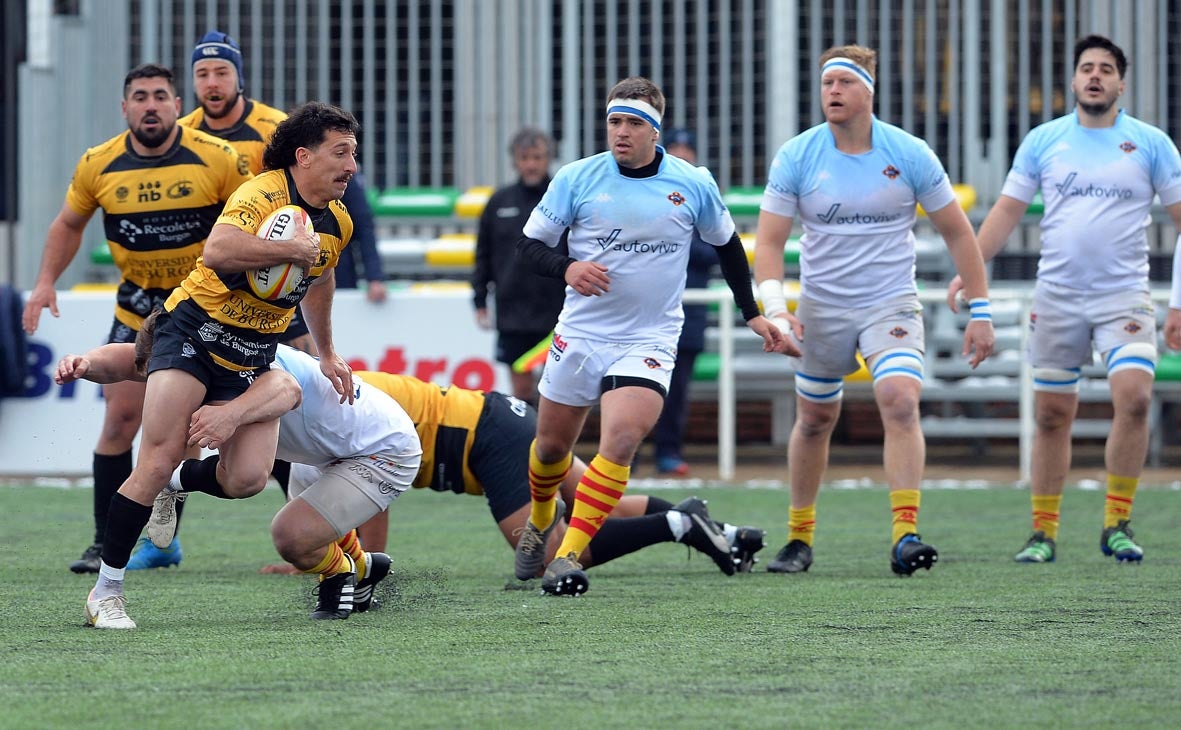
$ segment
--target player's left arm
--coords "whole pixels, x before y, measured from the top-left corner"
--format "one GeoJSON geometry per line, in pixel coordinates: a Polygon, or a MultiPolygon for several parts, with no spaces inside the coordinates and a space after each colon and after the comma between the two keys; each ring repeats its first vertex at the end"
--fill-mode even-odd
{"type": "Polygon", "coordinates": [[[300,405],[302,392],[295,378],[281,370],[269,370],[255,379],[243,394],[224,404],[202,406],[192,416],[190,422],[188,445],[216,449],[232,437],[242,425],[272,421],[300,405]]]}
{"type": "Polygon", "coordinates": [[[143,382],[147,375],[137,372],[135,365],[135,345],[131,343],[111,343],[93,349],[82,355],[68,354],[60,360],[54,375],[54,382],[60,385],[79,380],[87,380],[94,383],[107,384],[129,381],[143,382]]]}
{"type": "Polygon", "coordinates": [[[992,324],[986,272],[979,246],[968,218],[957,202],[953,201],[939,210],[927,213],[929,218],[944,240],[969,300],[973,314],[965,330],[962,356],[972,355],[968,364],[974,368],[994,351],[995,335],[992,324]]]}
{"type": "Polygon", "coordinates": [[[335,286],[334,268],[326,268],[321,275],[311,283],[302,302],[301,311],[310,333],[316,344],[321,372],[327,377],[340,397],[342,402],[353,403],[354,393],[351,367],[335,352],[332,336],[331,319],[331,309],[335,286]]]}
{"type": "MultiPolygon", "coordinates": [[[[1174,249],[1172,283],[1168,310],[1164,330],[1164,338],[1166,346],[1171,350],[1181,350],[1181,235],[1179,235],[1174,249]]],[[[1181,201],[1165,206],[1175,228],[1181,231],[1181,201]]]]}

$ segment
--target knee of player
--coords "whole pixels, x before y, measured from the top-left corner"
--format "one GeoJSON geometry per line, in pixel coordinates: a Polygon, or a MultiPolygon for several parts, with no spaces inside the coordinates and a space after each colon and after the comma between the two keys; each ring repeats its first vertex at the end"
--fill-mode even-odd
{"type": "Polygon", "coordinates": [[[798,433],[806,438],[827,437],[833,430],[838,420],[840,412],[840,400],[824,403],[817,403],[801,396],[797,402],[797,413],[795,427],[798,433]]]}
{"type": "Polygon", "coordinates": [[[243,499],[256,495],[264,489],[269,477],[269,470],[251,468],[247,469],[227,469],[225,473],[217,476],[223,490],[228,496],[238,499],[243,499]]]}
{"type": "Polygon", "coordinates": [[[921,395],[921,384],[909,378],[893,377],[878,381],[875,385],[875,395],[883,422],[888,425],[893,424],[908,424],[917,422],[919,414],[919,406],[921,395]]]}
{"type": "Polygon", "coordinates": [[[280,557],[289,562],[295,562],[303,552],[304,546],[300,543],[298,531],[292,529],[292,526],[287,521],[283,520],[281,515],[277,515],[271,526],[272,543],[280,557]]]}

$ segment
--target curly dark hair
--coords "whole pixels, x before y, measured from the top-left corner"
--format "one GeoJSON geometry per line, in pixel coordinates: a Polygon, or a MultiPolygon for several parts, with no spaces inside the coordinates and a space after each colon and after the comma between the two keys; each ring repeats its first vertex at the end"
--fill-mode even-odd
{"type": "Polygon", "coordinates": [[[314,149],[322,143],[328,130],[359,136],[362,127],[352,114],[335,106],[321,102],[308,102],[292,111],[286,120],[278,125],[263,153],[263,170],[284,169],[295,164],[295,152],[299,147],[314,149]]]}
{"type": "Polygon", "coordinates": [[[1108,38],[1100,35],[1092,34],[1078,40],[1074,48],[1074,68],[1077,68],[1082,54],[1089,49],[1096,48],[1109,52],[1115,60],[1118,74],[1122,80],[1125,76],[1128,66],[1128,61],[1122,49],[1108,38]]]}

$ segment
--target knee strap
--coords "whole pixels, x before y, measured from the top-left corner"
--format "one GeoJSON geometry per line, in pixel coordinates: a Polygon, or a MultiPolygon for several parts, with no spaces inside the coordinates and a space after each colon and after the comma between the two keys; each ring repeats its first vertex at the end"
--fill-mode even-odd
{"type": "Polygon", "coordinates": [[[1109,376],[1119,371],[1132,369],[1144,371],[1154,376],[1157,359],[1157,349],[1153,344],[1142,343],[1131,343],[1116,347],[1106,353],[1104,360],[1109,376]]]}
{"type": "Polygon", "coordinates": [[[798,395],[806,400],[818,403],[832,403],[841,401],[843,391],[843,378],[821,378],[807,375],[798,371],[795,375],[795,387],[798,395]]]}
{"type": "Polygon", "coordinates": [[[1080,369],[1033,368],[1033,387],[1035,391],[1072,394],[1078,394],[1080,387],[1080,369]]]}
{"type": "Polygon", "coordinates": [[[921,352],[912,348],[892,348],[876,354],[871,358],[867,364],[875,384],[884,378],[893,377],[909,377],[917,380],[921,383],[924,379],[924,360],[921,352]]]}

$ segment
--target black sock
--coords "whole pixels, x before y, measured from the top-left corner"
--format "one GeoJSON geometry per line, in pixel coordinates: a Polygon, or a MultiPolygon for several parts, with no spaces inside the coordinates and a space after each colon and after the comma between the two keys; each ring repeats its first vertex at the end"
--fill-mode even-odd
{"type": "Polygon", "coordinates": [[[657,543],[674,542],[675,538],[664,513],[628,518],[608,518],[588,546],[595,566],[657,543]]]}
{"type": "Polygon", "coordinates": [[[671,503],[658,497],[649,495],[648,501],[644,515],[648,515],[666,512],[673,509],[674,505],[671,503]]]}
{"type": "Polygon", "coordinates": [[[93,455],[93,468],[94,483],[93,506],[95,525],[95,544],[102,544],[108,519],[108,510],[113,496],[131,474],[133,467],[132,451],[130,450],[118,455],[102,455],[97,453],[93,455]]]}
{"type": "Polygon", "coordinates": [[[149,519],[152,509],[151,505],[142,505],[117,492],[112,498],[109,509],[102,552],[102,561],[112,568],[126,568],[132,549],[149,519]]]}
{"type": "Polygon", "coordinates": [[[291,463],[287,461],[276,459],[272,466],[271,474],[277,481],[284,495],[285,501],[288,496],[288,490],[291,468],[291,463]]]}
{"type": "Polygon", "coordinates": [[[221,499],[235,499],[224,492],[216,477],[216,471],[219,460],[219,455],[213,455],[201,460],[191,459],[184,462],[181,469],[180,476],[182,490],[186,492],[202,492],[221,499]]]}

